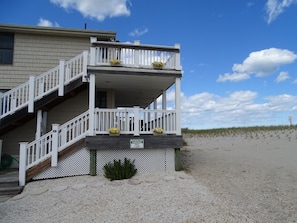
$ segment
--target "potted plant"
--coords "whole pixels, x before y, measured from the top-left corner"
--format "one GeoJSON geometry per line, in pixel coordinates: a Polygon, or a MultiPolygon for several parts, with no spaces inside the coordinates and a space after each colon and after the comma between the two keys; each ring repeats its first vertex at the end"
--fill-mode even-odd
{"type": "Polygon", "coordinates": [[[154,128],[153,130],[153,134],[156,135],[160,135],[164,133],[164,130],[161,128],[154,128]]]}
{"type": "Polygon", "coordinates": [[[162,63],[164,62],[160,62],[156,61],[152,63],[154,69],[162,69],[164,64],[162,63]]]}
{"type": "Polygon", "coordinates": [[[120,134],[120,130],[114,127],[109,129],[109,134],[112,136],[118,136],[120,134]]]}
{"type": "Polygon", "coordinates": [[[110,62],[111,65],[114,66],[119,66],[121,63],[121,61],[117,59],[112,59],[110,62]]]}

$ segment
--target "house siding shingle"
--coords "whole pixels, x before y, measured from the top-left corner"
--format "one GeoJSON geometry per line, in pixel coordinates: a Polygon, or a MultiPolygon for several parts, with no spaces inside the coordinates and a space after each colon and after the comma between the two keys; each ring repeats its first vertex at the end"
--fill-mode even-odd
{"type": "Polygon", "coordinates": [[[85,37],[86,38],[70,37],[41,35],[27,34],[15,33],[15,40],[13,65],[2,65],[0,71],[0,76],[2,80],[0,84],[0,89],[10,89],[19,85],[28,80],[29,76],[34,75],[38,75],[58,65],[60,59],[68,60],[83,52],[85,50],[89,50],[90,43],[90,39],[85,37]]]}

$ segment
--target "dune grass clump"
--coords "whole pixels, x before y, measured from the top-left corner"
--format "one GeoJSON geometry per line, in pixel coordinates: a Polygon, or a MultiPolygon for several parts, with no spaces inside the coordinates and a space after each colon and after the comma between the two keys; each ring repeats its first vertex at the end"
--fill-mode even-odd
{"type": "Polygon", "coordinates": [[[134,162],[136,161],[134,159],[131,163],[130,159],[124,158],[124,162],[122,163],[123,162],[119,159],[120,160],[115,160],[112,162],[107,163],[103,168],[104,170],[104,176],[112,181],[115,180],[129,179],[133,177],[137,172],[137,168],[136,170],[134,162]]]}
{"type": "Polygon", "coordinates": [[[284,131],[288,130],[292,131],[297,130],[297,125],[279,125],[277,126],[259,126],[243,127],[239,127],[221,128],[209,129],[195,130],[186,128],[182,129],[182,134],[186,134],[190,136],[209,137],[229,136],[242,135],[248,135],[253,138],[255,137],[258,138],[259,136],[258,134],[265,132],[284,131]]]}

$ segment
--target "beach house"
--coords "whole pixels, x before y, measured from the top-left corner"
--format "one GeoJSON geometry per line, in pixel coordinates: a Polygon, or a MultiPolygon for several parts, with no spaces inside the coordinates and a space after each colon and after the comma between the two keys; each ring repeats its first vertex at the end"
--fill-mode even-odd
{"type": "Polygon", "coordinates": [[[19,168],[19,184],[23,185],[31,179],[42,179],[89,174],[94,175],[103,173],[102,167],[111,160],[128,158],[135,161],[135,165],[139,172],[171,171],[179,168],[179,150],[182,145],[180,115],[180,98],[181,84],[180,45],[168,46],[145,44],[135,41],[131,43],[117,41],[115,32],[109,31],[0,24],[0,138],[0,151],[3,168],[4,157],[13,158],[5,168],[19,168]]]}

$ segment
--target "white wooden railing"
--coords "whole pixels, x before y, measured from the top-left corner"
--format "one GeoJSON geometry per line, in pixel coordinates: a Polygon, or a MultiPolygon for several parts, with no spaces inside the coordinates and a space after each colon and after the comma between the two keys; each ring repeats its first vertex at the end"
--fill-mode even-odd
{"type": "Polygon", "coordinates": [[[95,38],[91,38],[92,45],[90,49],[90,56],[87,50],[66,62],[60,60],[60,64],[54,68],[38,76],[31,76],[28,81],[20,85],[15,88],[4,93],[0,93],[0,119],[16,112],[16,111],[28,106],[28,112],[34,112],[34,102],[51,93],[54,91],[58,90],[58,96],[64,96],[64,86],[76,79],[82,77],[87,77],[87,65],[96,66],[110,66],[110,61],[113,59],[119,59],[122,66],[138,68],[152,68],[152,63],[156,61],[164,63],[163,69],[169,69],[180,70],[180,48],[178,43],[173,47],[146,45],[140,45],[139,41],[137,41],[133,44],[113,42],[97,42],[95,38]]]}
{"type": "Polygon", "coordinates": [[[135,135],[144,134],[153,134],[153,128],[162,128],[166,134],[177,134],[176,119],[176,114],[175,110],[149,110],[139,109],[139,107],[133,107],[135,108],[115,109],[95,109],[95,122],[91,123],[89,119],[89,111],[87,111],[64,124],[63,125],[53,124],[51,131],[32,142],[24,142],[20,143],[19,179],[20,185],[25,185],[26,181],[26,171],[30,168],[51,157],[51,166],[57,166],[59,152],[88,135],[90,127],[95,128],[95,134],[109,134],[109,129],[113,127],[120,129],[120,134],[131,134],[135,135]]]}
{"type": "Polygon", "coordinates": [[[88,55],[88,51],[86,51],[80,54],[66,62],[64,61],[60,61],[60,64],[54,68],[38,76],[31,76],[28,81],[22,84],[11,90],[1,94],[0,103],[0,119],[8,115],[12,114],[16,111],[28,106],[28,112],[34,112],[34,102],[58,89],[59,96],[64,96],[64,86],[68,84],[72,81],[81,77],[87,74],[88,55]]]}
{"type": "Polygon", "coordinates": [[[110,65],[111,60],[116,59],[120,60],[122,66],[132,67],[139,68],[152,68],[152,62],[161,62],[164,64],[163,69],[169,69],[180,70],[180,47],[178,43],[173,47],[158,46],[148,45],[140,45],[139,41],[137,41],[133,44],[114,42],[97,42],[95,38],[90,42],[92,42],[91,53],[91,59],[90,64],[95,66],[106,65],[110,65]]]}
{"type": "Polygon", "coordinates": [[[30,168],[51,157],[51,166],[57,166],[58,158],[58,153],[69,146],[83,138],[88,134],[89,126],[89,112],[87,111],[82,114],[69,121],[61,126],[57,124],[53,124],[51,131],[32,142],[29,143],[25,142],[20,143],[20,150],[19,173],[19,182],[21,186],[25,185],[25,181],[26,171],[30,168]]]}
{"type": "Polygon", "coordinates": [[[137,107],[132,108],[114,109],[102,109],[96,108],[95,111],[95,126],[94,126],[96,134],[107,134],[109,129],[114,127],[120,130],[121,134],[131,134],[135,135],[144,134],[152,134],[154,128],[162,128],[166,134],[176,134],[177,130],[176,121],[176,110],[148,110],[140,109],[137,107]]]}

